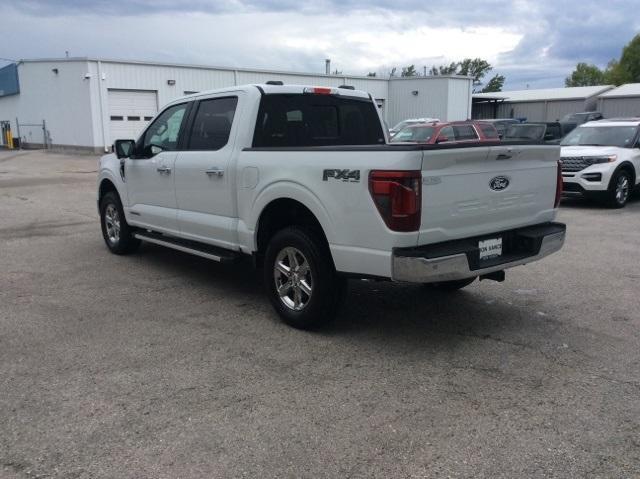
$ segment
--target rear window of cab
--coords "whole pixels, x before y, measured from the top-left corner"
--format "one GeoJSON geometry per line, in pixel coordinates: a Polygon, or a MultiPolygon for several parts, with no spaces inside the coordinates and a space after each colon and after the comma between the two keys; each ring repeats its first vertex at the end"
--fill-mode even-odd
{"type": "Polygon", "coordinates": [[[253,141],[253,147],[301,147],[355,145],[379,145],[385,143],[385,137],[375,104],[371,100],[337,95],[297,94],[271,94],[262,96],[253,141]]]}

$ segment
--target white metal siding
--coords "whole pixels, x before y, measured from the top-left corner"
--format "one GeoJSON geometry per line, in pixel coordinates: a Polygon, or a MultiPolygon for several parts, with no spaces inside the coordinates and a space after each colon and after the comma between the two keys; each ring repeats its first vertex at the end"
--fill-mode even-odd
{"type": "Polygon", "coordinates": [[[545,121],[551,122],[562,119],[565,115],[585,111],[585,100],[562,100],[560,101],[551,101],[547,102],[547,109],[545,121]]]}
{"type": "Polygon", "coordinates": [[[434,117],[447,120],[448,96],[447,80],[443,79],[426,80],[416,79],[414,80],[393,80],[389,82],[389,103],[387,107],[387,121],[390,127],[405,119],[423,117],[434,117]],[[417,95],[412,94],[417,91],[417,95]]]}
{"type": "Polygon", "coordinates": [[[109,131],[111,143],[117,139],[136,139],[141,132],[158,110],[157,96],[155,91],[117,90],[108,90],[109,131]]]}
{"type": "Polygon", "coordinates": [[[447,120],[451,121],[466,120],[471,118],[472,81],[469,79],[465,79],[452,78],[448,80],[448,90],[447,97],[448,101],[447,120]]]}
{"type": "MultiPolygon", "coordinates": [[[[52,144],[74,146],[92,146],[94,138],[94,130],[92,125],[91,110],[90,84],[95,78],[85,78],[88,71],[87,61],[69,62],[48,61],[33,63],[21,63],[18,67],[20,87],[17,104],[17,111],[11,114],[12,118],[0,118],[15,121],[16,115],[21,123],[40,123],[45,120],[52,144]]],[[[26,142],[41,142],[43,136],[39,127],[23,127],[20,133],[26,142]]],[[[0,117],[4,116],[1,108],[0,117]]],[[[17,135],[17,129],[13,133],[17,135]]]]}
{"type": "Polygon", "coordinates": [[[600,99],[600,110],[605,118],[622,117],[635,117],[640,116],[640,97],[614,98],[609,98],[605,97],[600,99]]]}
{"type": "MultiPolygon", "coordinates": [[[[197,92],[250,83],[263,83],[269,80],[280,80],[289,84],[300,84],[336,86],[347,84],[371,94],[373,98],[384,102],[384,116],[389,124],[414,116],[434,116],[446,120],[464,119],[469,116],[468,107],[470,100],[467,80],[442,77],[424,77],[406,80],[400,79],[374,78],[258,71],[247,71],[210,67],[132,63],[105,60],[64,59],[28,62],[19,65],[21,92],[17,100],[0,99],[0,119],[12,119],[17,115],[22,121],[37,122],[46,119],[53,144],[89,147],[100,150],[109,146],[116,137],[133,136],[133,129],[121,130],[111,124],[113,99],[109,93],[118,90],[155,91],[157,109],[183,95],[185,91],[197,92]],[[417,96],[412,95],[411,91],[419,91],[417,96]],[[57,75],[52,69],[58,69],[57,75]]],[[[137,98],[124,98],[120,116],[152,116],[135,112],[137,98]],[[126,110],[130,105],[133,111],[126,110]]]]}
{"type": "Polygon", "coordinates": [[[526,120],[531,122],[544,121],[545,117],[545,107],[544,102],[526,102],[522,103],[503,103],[498,108],[498,118],[526,118],[526,120]]]}

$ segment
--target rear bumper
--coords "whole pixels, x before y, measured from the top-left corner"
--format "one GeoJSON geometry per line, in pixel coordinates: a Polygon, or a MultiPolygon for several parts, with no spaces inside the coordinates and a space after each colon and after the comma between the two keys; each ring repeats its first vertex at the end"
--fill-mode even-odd
{"type": "Polygon", "coordinates": [[[412,248],[395,248],[392,257],[392,277],[394,281],[424,283],[448,281],[478,276],[539,260],[561,249],[565,240],[566,226],[561,223],[550,222],[534,226],[500,232],[493,234],[412,248]],[[501,236],[503,244],[503,254],[498,259],[479,260],[478,242],[482,240],[501,236]]]}

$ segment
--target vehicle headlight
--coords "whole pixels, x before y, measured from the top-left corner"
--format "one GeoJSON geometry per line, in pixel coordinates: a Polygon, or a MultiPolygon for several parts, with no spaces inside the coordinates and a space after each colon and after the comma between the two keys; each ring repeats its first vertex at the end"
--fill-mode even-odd
{"type": "Polygon", "coordinates": [[[615,155],[611,155],[602,157],[592,158],[593,164],[606,163],[615,162],[617,159],[617,155],[613,154],[615,155]]]}

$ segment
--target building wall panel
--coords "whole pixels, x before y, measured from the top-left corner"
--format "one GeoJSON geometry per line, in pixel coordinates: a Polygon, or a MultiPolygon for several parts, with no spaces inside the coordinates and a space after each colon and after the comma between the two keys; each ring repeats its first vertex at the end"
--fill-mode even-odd
{"type": "MultiPolygon", "coordinates": [[[[19,63],[20,93],[16,115],[21,123],[40,123],[45,119],[51,144],[75,147],[86,147],[94,144],[94,132],[92,120],[90,86],[97,79],[87,76],[89,71],[87,62],[53,62],[19,63]]],[[[32,141],[37,142],[43,141],[40,127],[21,127],[21,135],[26,142],[32,141]]]]}
{"type": "Polygon", "coordinates": [[[551,122],[561,120],[565,115],[585,111],[585,101],[581,100],[564,100],[560,101],[551,101],[547,103],[546,121],[551,122]]]}
{"type": "Polygon", "coordinates": [[[600,110],[605,118],[620,117],[636,117],[640,116],[640,97],[616,98],[609,98],[605,97],[600,99],[600,110]]]}

